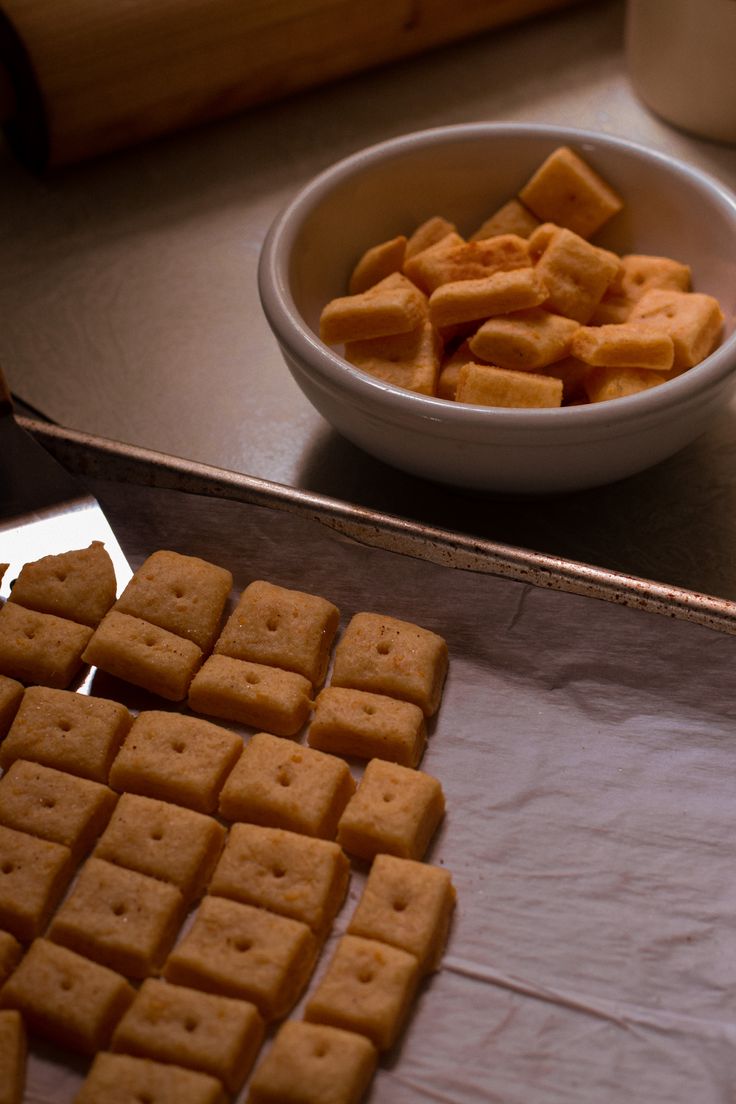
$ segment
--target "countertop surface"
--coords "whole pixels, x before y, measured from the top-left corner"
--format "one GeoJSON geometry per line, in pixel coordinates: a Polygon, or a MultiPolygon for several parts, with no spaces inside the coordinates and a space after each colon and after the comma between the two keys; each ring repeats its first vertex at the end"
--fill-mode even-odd
{"type": "Polygon", "coordinates": [[[260,308],[255,279],[260,247],[271,220],[302,184],[326,166],[368,144],[424,127],[482,120],[548,122],[619,134],[690,161],[736,188],[736,148],[694,138],[663,123],[638,101],[628,81],[624,52],[624,4],[616,0],[590,1],[334,83],[226,120],[43,177],[35,176],[0,145],[0,318],[0,362],[19,401],[61,425],[320,493],[424,522],[736,600],[736,407],[730,406],[699,441],[649,472],[603,489],[547,499],[511,499],[463,494],[394,472],[342,440],[310,406],[290,377],[260,308]]]}

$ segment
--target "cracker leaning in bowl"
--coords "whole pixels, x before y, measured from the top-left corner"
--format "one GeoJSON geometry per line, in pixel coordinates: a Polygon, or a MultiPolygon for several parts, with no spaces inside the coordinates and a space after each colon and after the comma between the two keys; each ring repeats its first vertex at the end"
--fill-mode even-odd
{"type": "Polygon", "coordinates": [[[320,314],[320,336],[326,343],[341,347],[346,360],[361,370],[398,387],[457,402],[500,407],[555,407],[607,401],[660,385],[703,360],[719,341],[724,317],[716,297],[692,291],[690,266],[670,257],[627,254],[621,256],[588,240],[625,207],[615,190],[572,148],[560,145],[544,161],[518,193],[489,215],[467,241],[440,212],[389,241],[371,246],[358,260],[348,282],[348,294],[329,300],[320,314]]]}

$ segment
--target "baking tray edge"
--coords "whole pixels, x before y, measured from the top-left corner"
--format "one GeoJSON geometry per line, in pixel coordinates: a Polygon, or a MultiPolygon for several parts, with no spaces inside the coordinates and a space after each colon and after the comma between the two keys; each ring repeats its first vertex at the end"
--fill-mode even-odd
{"type": "Polygon", "coordinates": [[[72,474],[249,503],[310,518],[361,543],[457,569],[505,577],[534,586],[572,593],[706,626],[720,632],[736,634],[736,602],[563,558],[425,525],[299,489],[23,417],[17,418],[72,474]]]}

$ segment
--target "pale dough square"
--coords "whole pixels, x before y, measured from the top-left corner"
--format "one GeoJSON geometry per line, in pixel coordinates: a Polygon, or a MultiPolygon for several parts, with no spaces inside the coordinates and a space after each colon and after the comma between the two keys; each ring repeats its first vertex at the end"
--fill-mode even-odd
{"type": "Polygon", "coordinates": [[[74,864],[88,851],[107,824],[117,801],[117,795],[106,785],[25,760],[15,760],[0,781],[0,824],[64,845],[70,849],[74,864]]]}
{"type": "Polygon", "coordinates": [[[37,939],[0,992],[0,1006],[20,1010],[30,1030],[43,1035],[59,1045],[90,1054],[108,1045],[115,1025],[134,996],[134,989],[121,975],[84,957],[45,939],[37,939]]]}
{"type": "Polygon", "coordinates": [[[168,700],[181,702],[186,697],[191,680],[202,661],[203,653],[197,644],[146,621],[113,609],[103,619],[86,648],[83,657],[85,661],[114,676],[168,700]]]}
{"type": "Polygon", "coordinates": [[[519,197],[526,207],[545,222],[553,222],[570,229],[585,238],[590,237],[623,208],[623,202],[616,192],[592,167],[570,148],[563,145],[549,155],[519,192],[519,197]]]}
{"type": "Polygon", "coordinates": [[[231,571],[199,558],[165,550],[159,550],[150,555],[135,573],[115,605],[117,611],[148,621],[167,631],[191,641],[205,652],[210,651],[218,632],[221,619],[233,582],[231,571]]]}
{"type": "Polygon", "coordinates": [[[215,645],[215,651],[225,656],[292,671],[308,679],[313,686],[321,686],[327,670],[332,643],[339,624],[339,610],[333,603],[319,596],[275,585],[263,580],[256,580],[246,587],[215,645]]]}
{"type": "Polygon", "coordinates": [[[214,818],[178,805],[130,793],[123,793],[107,827],[94,850],[95,857],[175,885],[188,903],[204,891],[225,843],[226,831],[214,818]]]}
{"type": "Polygon", "coordinates": [[[122,704],[106,699],[43,687],[30,687],[26,691],[16,717],[6,738],[0,746],[0,765],[5,769],[18,757],[102,783],[107,781],[111,764],[132,721],[132,716],[122,704]]]}
{"type": "Polygon", "coordinates": [[[377,1052],[370,1040],[361,1035],[326,1025],[290,1020],[281,1025],[267,1055],[259,1065],[251,1081],[247,1104],[359,1104],[372,1078],[377,1062],[377,1052]]]}
{"type": "Polygon", "coordinates": [[[293,736],[300,730],[308,718],[311,706],[312,687],[310,681],[302,675],[276,667],[234,658],[216,653],[210,656],[194,678],[190,687],[188,704],[193,711],[267,730],[282,736],[293,736]]]}
{"type": "Polygon", "coordinates": [[[12,935],[8,932],[0,929],[0,988],[19,963],[23,953],[23,948],[19,941],[12,935]]]}
{"type": "Polygon", "coordinates": [[[184,906],[182,895],[175,886],[93,857],[86,861],[70,893],[55,915],[49,928],[49,939],[131,978],[145,978],[162,964],[175,938],[183,918],[184,906]]]}
{"type": "Polygon", "coordinates": [[[408,767],[417,767],[426,746],[426,725],[423,712],[417,705],[382,695],[342,687],[330,686],[322,690],[316,701],[314,715],[307,736],[309,746],[328,753],[366,759],[379,758],[399,763],[408,767]]]}
{"type": "Polygon", "coordinates": [[[209,1075],[166,1063],[159,1063],[148,1059],[106,1052],[97,1054],[83,1084],[73,1104],[137,1104],[142,1101],[148,1104],[225,1104],[226,1098],[219,1080],[209,1075]]]}
{"type": "Polygon", "coordinates": [[[299,920],[309,926],[319,938],[325,936],[346,896],[350,872],[349,862],[341,848],[332,841],[310,837],[281,829],[237,822],[230,828],[226,845],[210,882],[209,894],[229,898],[299,920]]]}
{"type": "Polygon", "coordinates": [[[288,1014],[300,995],[313,969],[318,949],[317,941],[307,925],[293,919],[276,915],[259,908],[218,897],[205,896],[195,914],[192,925],[169,956],[163,974],[170,982],[253,1002],[267,1022],[288,1014]]]}
{"type": "Polygon", "coordinates": [[[0,1010],[0,1104],[22,1104],[25,1082],[27,1050],[27,1041],[25,1027],[20,1013],[13,1009],[0,1010]]]}
{"type": "Polygon", "coordinates": [[[230,1093],[236,1094],[250,1072],[263,1039],[264,1027],[262,1018],[252,1003],[171,984],[160,979],[151,978],[144,981],[134,1000],[115,1029],[112,1042],[113,1051],[169,1063],[209,1074],[221,1080],[230,1093]]]}
{"type": "Polygon", "coordinates": [[[222,783],[240,756],[243,746],[243,739],[228,730],[204,720],[151,709],[138,715],[110,771],[110,784],[117,790],[124,790],[165,801],[170,801],[204,813],[215,812],[222,783]]]}
{"type": "Polygon", "coordinates": [[[112,605],[116,596],[116,579],[113,564],[102,542],[94,541],[86,548],[48,556],[24,565],[14,584],[9,600],[29,609],[63,618],[94,628],[112,605]]]}
{"type": "Polygon", "coordinates": [[[28,610],[16,603],[6,602],[0,609],[0,673],[26,684],[37,684],[62,689],[68,687],[82,666],[82,656],[94,630],[54,615],[28,610]]]}
{"type": "Polygon", "coordinates": [[[420,626],[377,613],[361,612],[353,616],[336,648],[331,685],[383,694],[412,702],[420,707],[427,717],[438,710],[448,664],[447,644],[442,637],[420,626]]]}
{"type": "Polygon", "coordinates": [[[21,703],[24,691],[23,683],[0,674],[0,740],[6,735],[21,703]]]}
{"type": "Polygon", "coordinates": [[[347,764],[342,760],[267,733],[256,733],[247,744],[240,759],[224,785],[220,797],[220,814],[229,821],[243,821],[300,832],[308,836],[334,839],[338,821],[356,786],[347,764]]]}
{"type": "Polygon", "coordinates": [[[553,376],[496,367],[486,364],[479,364],[471,362],[460,368],[455,396],[456,402],[494,407],[529,408],[554,408],[562,406],[563,382],[553,376]]]}
{"type": "Polygon", "coordinates": [[[346,807],[338,826],[337,841],[348,853],[369,860],[382,851],[403,858],[421,860],[444,814],[444,797],[439,780],[425,773],[375,759],[368,763],[357,791],[346,807]]]}
{"type": "Polygon", "coordinates": [[[415,954],[423,974],[438,968],[444,949],[455,904],[456,896],[449,872],[441,867],[380,853],[374,860],[360,899],[347,928],[348,933],[383,942],[415,954]]]}
{"type": "Polygon", "coordinates": [[[0,926],[23,942],[29,941],[42,934],[53,911],[74,874],[71,853],[67,847],[0,825],[0,926]]]}
{"type": "Polygon", "coordinates": [[[418,961],[414,955],[380,942],[352,935],[345,935],[340,940],[324,975],[306,1005],[304,1017],[308,1022],[320,1023],[363,1034],[381,1051],[387,1050],[395,1043],[408,1015],[420,977],[418,961]]]}

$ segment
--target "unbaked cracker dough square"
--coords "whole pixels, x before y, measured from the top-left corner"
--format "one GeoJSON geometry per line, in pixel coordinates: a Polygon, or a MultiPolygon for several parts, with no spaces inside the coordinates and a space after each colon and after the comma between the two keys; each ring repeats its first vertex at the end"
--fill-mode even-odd
{"type": "Polygon", "coordinates": [[[110,784],[115,788],[182,805],[203,813],[215,812],[222,783],[242,753],[243,741],[235,733],[204,720],[151,709],[138,715],[110,771],[110,784]]]}
{"type": "Polygon", "coordinates": [[[226,1100],[221,1083],[210,1075],[168,1064],[121,1054],[98,1053],[73,1104],[185,1104],[225,1104],[226,1100]]]}
{"type": "Polygon", "coordinates": [[[313,686],[321,686],[327,670],[332,643],[339,623],[339,610],[333,603],[319,596],[275,585],[263,580],[256,580],[246,587],[215,645],[215,653],[295,672],[307,678],[313,686]]]}
{"type": "Polygon", "coordinates": [[[19,1009],[30,1029],[65,1047],[90,1054],[108,1045],[115,1025],[134,996],[134,989],[122,976],[67,949],[44,939],[37,939],[0,992],[0,1007],[19,1009]]]}
{"type": "Polygon", "coordinates": [[[444,814],[444,799],[441,783],[431,775],[374,758],[368,763],[357,791],[348,803],[338,825],[337,840],[348,853],[369,860],[381,852],[417,860],[422,858],[444,814]]]}
{"type": "Polygon", "coordinates": [[[446,942],[456,897],[450,874],[446,869],[421,862],[403,859],[380,853],[374,860],[360,899],[347,928],[347,933],[387,943],[414,954],[418,960],[423,974],[438,968],[446,942]]]}
{"type": "Polygon", "coordinates": [[[338,821],[356,786],[347,764],[342,760],[267,733],[256,733],[247,744],[240,759],[224,785],[220,797],[220,813],[226,820],[247,822],[285,829],[327,839],[334,839],[338,821]]]}
{"type": "Polygon", "coordinates": [[[72,856],[67,847],[0,825],[0,926],[24,942],[32,940],[43,932],[53,911],[70,881],[73,873],[72,856]]]}
{"type": "Polygon", "coordinates": [[[169,983],[156,977],[144,981],[133,1002],[117,1025],[112,1042],[113,1051],[170,1063],[212,1075],[222,1081],[229,1092],[235,1094],[240,1090],[254,1063],[264,1035],[264,1022],[252,1003],[169,983]]]}
{"type": "Polygon", "coordinates": [[[349,879],[349,863],[342,849],[334,842],[280,829],[236,822],[230,829],[226,845],[210,882],[209,892],[300,920],[311,928],[319,938],[325,936],[345,897],[349,879]]]}
{"type": "Polygon", "coordinates": [[[267,1055],[257,1068],[249,1088],[248,1104],[359,1104],[371,1080],[377,1063],[377,1050],[365,1036],[326,1025],[292,1020],[282,1024],[267,1055]]]}
{"type": "Polygon", "coordinates": [[[107,824],[117,801],[117,795],[106,785],[25,760],[14,761],[0,781],[0,824],[68,846],[75,864],[88,851],[107,824]]]}
{"type": "Polygon", "coordinates": [[[5,736],[16,714],[23,696],[24,690],[23,683],[0,674],[0,740],[5,736]]]}
{"type": "Polygon", "coordinates": [[[94,851],[95,857],[175,885],[188,903],[204,891],[225,842],[226,831],[214,818],[179,805],[129,793],[123,793],[111,818],[94,851]]]}
{"type": "Polygon", "coordinates": [[[150,555],[135,573],[115,605],[117,611],[151,622],[161,628],[193,642],[204,652],[210,651],[219,630],[222,615],[233,581],[231,571],[199,558],[161,549],[150,555]]]}
{"type": "Polygon", "coordinates": [[[9,601],[42,613],[51,614],[94,628],[115,601],[117,584],[113,564],[102,542],[94,541],[86,548],[48,556],[24,565],[14,584],[9,601]]]}
{"type": "Polygon", "coordinates": [[[132,716],[122,704],[106,699],[43,687],[28,687],[16,717],[6,738],[0,746],[0,766],[7,768],[15,759],[22,758],[99,782],[106,782],[111,764],[132,721],[132,716]]]}
{"type": "Polygon", "coordinates": [[[84,652],[83,660],[114,676],[168,700],[181,702],[186,697],[191,680],[202,662],[203,653],[197,644],[144,620],[113,609],[105,617],[95,631],[84,652]]]}
{"type": "Polygon", "coordinates": [[[0,609],[0,673],[26,684],[38,684],[62,689],[68,687],[82,666],[83,653],[93,633],[93,629],[53,615],[28,610],[16,603],[6,602],[0,609]]]}
{"type": "Polygon", "coordinates": [[[416,704],[364,691],[334,686],[329,686],[321,691],[316,701],[314,714],[307,736],[309,746],[328,753],[368,759],[380,758],[399,763],[408,767],[417,767],[426,746],[426,726],[423,711],[416,704]]]}
{"type": "Polygon", "coordinates": [[[311,706],[312,683],[302,675],[276,667],[233,658],[220,654],[214,654],[207,659],[191,684],[189,695],[189,706],[193,711],[267,730],[282,736],[294,736],[307,720],[311,706]]]}
{"type": "Polygon", "coordinates": [[[169,956],[164,969],[167,981],[253,1002],[266,1022],[280,1018],[291,1010],[307,982],[315,963],[318,947],[315,937],[305,924],[252,906],[214,896],[205,896],[195,914],[192,925],[169,956]]]}
{"type": "Polygon", "coordinates": [[[49,939],[131,978],[145,978],[162,964],[173,943],[183,918],[184,906],[182,895],[175,886],[93,857],[86,861],[70,893],[54,917],[49,928],[49,939]]]}
{"type": "Polygon", "coordinates": [[[8,932],[0,929],[0,987],[8,978],[20,961],[23,953],[23,948],[19,941],[12,935],[8,932]]]}
{"type": "Polygon", "coordinates": [[[0,1104],[22,1104],[25,1082],[27,1047],[26,1032],[22,1017],[16,1009],[0,1010],[0,1104]]]}
{"type": "Polygon", "coordinates": [[[422,627],[387,616],[369,612],[361,612],[353,616],[335,650],[335,659],[331,685],[374,692],[412,702],[420,707],[426,716],[434,714],[438,709],[448,664],[447,644],[440,636],[422,627]]]}
{"type": "Polygon", "coordinates": [[[383,943],[352,935],[344,935],[340,941],[322,979],[307,1003],[304,1016],[307,1021],[326,1024],[363,1034],[381,1051],[389,1049],[396,1041],[407,1017],[420,977],[418,961],[414,955],[383,943]]]}

